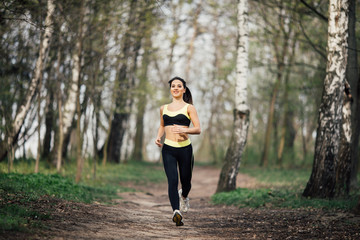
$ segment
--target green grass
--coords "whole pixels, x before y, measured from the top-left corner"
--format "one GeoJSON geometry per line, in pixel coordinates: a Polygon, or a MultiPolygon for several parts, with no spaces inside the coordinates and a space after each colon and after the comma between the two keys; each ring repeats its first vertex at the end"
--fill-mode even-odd
{"type": "Polygon", "coordinates": [[[6,163],[0,163],[0,232],[6,230],[24,231],[33,226],[41,226],[41,220],[51,218],[51,209],[41,209],[40,201],[46,199],[46,201],[55,202],[59,199],[78,202],[90,203],[95,201],[103,203],[110,203],[112,199],[118,198],[117,193],[127,191],[134,191],[134,189],[121,186],[123,182],[130,181],[136,184],[142,184],[165,181],[166,177],[163,170],[159,165],[141,162],[131,162],[124,164],[108,164],[105,166],[98,166],[95,180],[93,176],[90,162],[85,163],[81,181],[78,185],[74,182],[76,169],[75,164],[69,164],[65,165],[61,175],[55,173],[57,170],[47,167],[45,163],[41,163],[39,173],[37,174],[32,173],[34,166],[34,161],[30,160],[19,160],[14,162],[14,167],[11,173],[4,173],[7,168],[6,163]]]}
{"type": "MultiPolygon", "coordinates": [[[[137,184],[152,183],[157,183],[161,182],[166,181],[166,176],[162,166],[158,164],[143,162],[129,162],[122,164],[109,164],[105,166],[99,166],[97,169],[97,177],[95,182],[90,175],[84,178],[83,177],[83,181],[89,184],[102,185],[111,183],[113,184],[117,184],[121,182],[131,181],[137,184]]],[[[92,171],[88,167],[88,172],[92,171]]]]}
{"type": "Polygon", "coordinates": [[[234,205],[239,207],[262,208],[310,208],[333,209],[351,210],[356,206],[360,192],[358,189],[354,190],[347,199],[339,198],[330,200],[326,199],[313,199],[302,197],[302,193],[309,178],[311,171],[309,170],[295,169],[271,169],[250,168],[246,169],[241,169],[240,172],[244,173],[256,178],[257,184],[259,187],[255,189],[239,188],[230,192],[219,193],[212,196],[212,203],[217,204],[234,205]]]}
{"type": "Polygon", "coordinates": [[[80,184],[76,184],[71,180],[58,175],[30,174],[9,173],[11,174],[0,174],[0,184],[2,193],[13,194],[22,196],[21,201],[34,201],[44,195],[66,200],[90,203],[96,199],[104,200],[108,197],[112,197],[116,196],[116,192],[111,190],[88,186],[80,184]]]}
{"type": "Polygon", "coordinates": [[[254,167],[252,168],[240,168],[240,172],[251,176],[256,178],[257,181],[262,185],[268,185],[274,188],[300,188],[306,185],[306,184],[309,179],[311,173],[311,169],[274,169],[254,167]]]}
{"type": "Polygon", "coordinates": [[[50,202],[56,199],[60,199],[81,202],[89,203],[93,201],[108,201],[116,197],[116,191],[106,188],[92,187],[80,184],[76,184],[71,180],[58,175],[30,174],[26,174],[12,173],[8,174],[0,173],[0,230],[23,230],[30,226],[35,226],[45,219],[50,218],[51,214],[48,210],[39,210],[38,203],[40,199],[48,199],[50,202]]]}

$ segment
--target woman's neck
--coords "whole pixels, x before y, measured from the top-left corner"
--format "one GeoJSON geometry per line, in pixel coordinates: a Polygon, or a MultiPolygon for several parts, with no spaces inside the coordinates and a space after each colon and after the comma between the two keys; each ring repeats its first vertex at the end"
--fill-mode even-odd
{"type": "Polygon", "coordinates": [[[185,103],[183,99],[184,98],[174,98],[173,96],[173,101],[171,102],[177,105],[180,104],[178,105],[185,103]]]}

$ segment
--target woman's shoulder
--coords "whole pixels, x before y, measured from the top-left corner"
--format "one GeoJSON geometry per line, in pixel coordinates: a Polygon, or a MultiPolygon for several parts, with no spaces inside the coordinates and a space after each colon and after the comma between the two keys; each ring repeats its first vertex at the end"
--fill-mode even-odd
{"type": "Polygon", "coordinates": [[[196,110],[193,104],[188,103],[187,106],[188,110],[196,110]]]}
{"type": "Polygon", "coordinates": [[[166,108],[168,108],[166,107],[170,104],[165,104],[160,106],[160,111],[162,111],[166,108]]]}

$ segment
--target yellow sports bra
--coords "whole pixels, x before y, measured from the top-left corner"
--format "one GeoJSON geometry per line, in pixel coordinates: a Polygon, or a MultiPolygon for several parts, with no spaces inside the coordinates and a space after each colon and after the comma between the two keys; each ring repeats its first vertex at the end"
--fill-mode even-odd
{"type": "Polygon", "coordinates": [[[183,107],[180,109],[176,111],[170,111],[167,109],[168,105],[168,104],[164,106],[163,113],[162,118],[163,116],[164,126],[172,125],[177,124],[175,125],[189,126],[191,121],[190,117],[187,112],[187,108],[189,104],[187,104],[183,107]]]}

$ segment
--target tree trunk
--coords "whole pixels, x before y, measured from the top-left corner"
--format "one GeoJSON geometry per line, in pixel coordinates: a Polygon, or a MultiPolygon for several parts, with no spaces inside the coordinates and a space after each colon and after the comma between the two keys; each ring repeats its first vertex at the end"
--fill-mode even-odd
{"type": "Polygon", "coordinates": [[[356,31],[355,33],[356,21],[356,0],[350,0],[349,11],[349,32],[348,45],[349,43],[348,52],[348,63],[346,71],[346,79],[350,85],[351,93],[353,100],[351,109],[352,115],[352,123],[351,121],[353,131],[352,138],[351,149],[352,153],[351,158],[352,162],[351,171],[351,180],[350,184],[355,187],[357,184],[357,178],[359,155],[358,151],[359,147],[360,123],[360,118],[359,120],[360,112],[360,81],[359,68],[357,56],[356,31]]]}
{"type": "Polygon", "coordinates": [[[15,142],[29,109],[30,109],[31,103],[36,94],[36,89],[41,77],[44,63],[48,55],[48,51],[53,31],[53,22],[52,18],[55,8],[54,0],[47,0],[47,15],[45,21],[45,27],[44,34],[42,40],[40,44],[39,54],[34,71],[32,80],[31,81],[25,99],[24,103],[19,109],[12,124],[11,128],[7,136],[6,140],[0,143],[0,161],[2,161],[6,156],[8,149],[11,149],[15,142]]]}
{"type": "Polygon", "coordinates": [[[355,208],[355,213],[360,214],[360,196],[358,202],[356,209],[355,208]]]}
{"type": "Polygon", "coordinates": [[[81,3],[80,16],[79,29],[79,33],[77,42],[76,47],[77,47],[73,58],[74,60],[74,65],[72,70],[73,78],[73,84],[76,82],[77,85],[75,95],[76,101],[76,110],[77,114],[76,129],[77,141],[76,148],[77,168],[75,180],[77,184],[81,179],[81,176],[83,164],[82,150],[82,146],[83,140],[82,142],[81,119],[81,112],[80,97],[81,75],[81,64],[82,52],[83,40],[85,33],[85,29],[84,20],[86,4],[85,0],[82,0],[81,3]]]}
{"type": "Polygon", "coordinates": [[[305,122],[304,118],[301,122],[301,129],[302,145],[303,153],[303,157],[301,165],[303,166],[305,164],[307,155],[307,151],[306,138],[304,132],[305,132],[304,128],[305,122]]]}
{"type": "MultiPolygon", "coordinates": [[[[103,151],[103,158],[102,165],[105,166],[107,162],[108,156],[108,150],[109,142],[111,134],[112,120],[113,112],[110,112],[110,116],[108,120],[108,126],[109,126],[107,130],[107,134],[106,135],[107,137],[104,144],[103,151]]],[[[114,104],[113,102],[114,100],[114,93],[113,96],[111,106],[115,105],[114,104]]]]}
{"type": "Polygon", "coordinates": [[[249,117],[250,111],[247,102],[247,88],[248,66],[248,0],[238,0],[238,23],[237,70],[235,96],[234,123],[234,129],[229,148],[228,148],[220,176],[216,192],[220,192],[234,190],[236,189],[236,178],[240,165],[242,156],[246,143],[249,124],[249,117]]]}
{"type": "Polygon", "coordinates": [[[79,80],[79,85],[77,93],[76,105],[77,117],[77,124],[76,131],[77,141],[76,152],[77,164],[76,179],[76,183],[79,183],[81,179],[82,170],[83,166],[82,147],[83,140],[81,132],[81,114],[80,95],[80,82],[79,80]]]}
{"type": "Polygon", "coordinates": [[[135,144],[132,159],[140,161],[144,159],[143,153],[144,143],[144,119],[146,103],[147,94],[148,90],[147,91],[146,81],[148,74],[148,68],[150,63],[150,59],[152,48],[152,43],[151,38],[153,30],[153,19],[152,15],[151,8],[147,8],[144,12],[145,19],[142,19],[142,30],[145,34],[141,37],[145,37],[144,42],[144,51],[143,58],[141,66],[141,70],[140,81],[138,88],[138,99],[137,110],[138,110],[136,118],[136,123],[135,144]]]}
{"type": "Polygon", "coordinates": [[[137,1],[133,0],[131,3],[129,16],[127,24],[129,28],[124,37],[123,46],[123,55],[120,59],[119,63],[121,64],[116,80],[116,85],[115,89],[117,92],[115,102],[115,111],[113,119],[112,118],[111,129],[107,151],[108,151],[107,156],[108,160],[114,162],[119,163],[121,158],[121,149],[123,144],[123,140],[127,127],[133,101],[131,92],[134,82],[138,54],[140,47],[140,43],[141,39],[138,38],[133,41],[132,36],[137,29],[139,22],[136,17],[137,5],[137,1]],[[128,58],[133,61],[129,63],[128,58]]]}
{"type": "Polygon", "coordinates": [[[41,130],[40,132],[41,124],[42,120],[40,112],[41,106],[41,97],[42,79],[42,75],[41,75],[39,80],[38,91],[38,100],[37,113],[38,127],[37,125],[38,140],[37,157],[36,157],[34,173],[38,173],[39,169],[39,163],[41,155],[41,130]]]}
{"type": "Polygon", "coordinates": [[[234,132],[232,136],[230,141],[230,145],[226,153],[224,164],[221,171],[219,180],[216,192],[221,192],[235,190],[236,188],[236,179],[240,165],[242,156],[246,142],[247,138],[247,133],[249,125],[249,115],[250,111],[249,110],[241,112],[236,109],[234,111],[234,132]]]}
{"type": "MultiPolygon", "coordinates": [[[[62,129],[62,136],[59,136],[59,139],[63,139],[62,147],[61,149],[58,145],[54,150],[62,152],[55,155],[59,157],[59,154],[66,155],[67,147],[70,137],[71,130],[73,125],[74,117],[76,109],[77,97],[81,72],[81,63],[82,47],[82,43],[84,36],[84,32],[85,32],[83,24],[84,12],[85,5],[84,0],[82,0],[80,13],[80,17],[78,29],[78,35],[77,40],[74,51],[72,57],[72,76],[71,81],[66,100],[64,104],[61,120],[63,124],[62,129]]],[[[62,111],[60,108],[59,111],[62,111]]]]}
{"type": "Polygon", "coordinates": [[[63,129],[63,123],[62,118],[63,120],[62,114],[62,110],[61,112],[62,106],[61,92],[60,83],[58,79],[58,91],[57,98],[59,113],[59,127],[58,138],[59,136],[58,145],[58,151],[56,151],[56,168],[58,173],[60,173],[61,169],[62,159],[62,153],[61,149],[63,148],[63,140],[64,142],[63,136],[64,138],[63,129]]]}
{"type": "Polygon", "coordinates": [[[260,164],[260,166],[265,166],[265,168],[268,164],[268,158],[270,147],[271,134],[273,125],[273,120],[275,109],[275,104],[277,95],[280,85],[281,82],[280,75],[277,79],[272,92],[272,95],[270,103],[268,118],[265,135],[264,147],[260,164]]]}
{"type": "Polygon", "coordinates": [[[136,118],[136,124],[135,143],[133,157],[131,157],[135,160],[142,161],[144,158],[143,154],[144,136],[144,119],[146,103],[147,92],[146,87],[146,80],[148,72],[149,60],[149,53],[151,46],[151,40],[149,35],[147,38],[146,36],[145,51],[142,63],[142,73],[140,77],[139,91],[140,93],[138,98],[138,102],[137,106],[138,112],[136,118]]]}
{"type": "Polygon", "coordinates": [[[348,196],[350,188],[351,166],[351,153],[352,155],[351,146],[352,133],[351,116],[351,104],[352,98],[350,92],[350,86],[346,81],[345,88],[344,101],[342,113],[342,122],[340,140],[341,143],[339,151],[339,156],[340,157],[336,158],[337,162],[335,162],[336,170],[336,187],[335,192],[336,196],[348,196]]]}
{"type": "Polygon", "coordinates": [[[146,95],[142,95],[138,97],[138,102],[137,106],[138,112],[136,118],[136,124],[135,143],[134,150],[133,154],[132,159],[136,161],[141,161],[144,159],[143,152],[144,124],[143,119],[144,121],[144,114],[146,103],[146,95]]]}
{"type": "Polygon", "coordinates": [[[331,198],[335,196],[336,192],[336,174],[338,171],[339,153],[341,137],[342,120],[342,116],[344,97],[343,98],[344,91],[345,77],[347,61],[348,15],[348,9],[349,1],[345,1],[330,0],[329,7],[328,38],[327,51],[328,59],[322,99],[319,112],[318,125],[313,166],[312,173],[303,194],[304,196],[309,197],[331,198]]]}
{"type": "Polygon", "coordinates": [[[58,173],[60,173],[61,169],[62,159],[62,151],[58,149],[63,149],[63,136],[64,138],[63,130],[63,126],[62,105],[62,100],[61,81],[60,74],[61,54],[61,49],[60,44],[61,40],[61,36],[59,33],[59,44],[57,53],[57,57],[56,78],[57,76],[56,83],[57,90],[56,94],[56,98],[58,107],[58,121],[59,119],[58,126],[58,132],[57,137],[59,138],[55,142],[53,150],[56,155],[56,168],[58,173]]]}
{"type": "Polygon", "coordinates": [[[293,114],[293,110],[290,109],[288,97],[289,91],[289,84],[291,69],[294,62],[295,56],[295,52],[298,34],[293,35],[292,43],[293,41],[291,48],[292,49],[291,54],[289,58],[288,65],[286,70],[285,81],[285,91],[283,101],[284,107],[284,111],[283,124],[281,128],[281,136],[279,145],[278,149],[277,160],[277,164],[278,166],[282,166],[283,162],[283,156],[285,145],[293,147],[293,142],[295,138],[294,136],[292,139],[292,144],[288,144],[290,143],[286,139],[288,135],[294,135],[293,125],[292,124],[293,114]]]}
{"type": "MultiPolygon", "coordinates": [[[[54,91],[53,82],[51,81],[47,81],[47,86],[46,88],[48,92],[47,97],[47,110],[45,114],[45,127],[46,129],[44,137],[43,142],[42,158],[45,159],[50,163],[51,162],[49,156],[50,156],[51,144],[52,134],[54,126],[54,111],[53,107],[54,97],[54,91]]],[[[59,90],[58,88],[57,91],[59,90]]]]}
{"type": "Polygon", "coordinates": [[[15,155],[15,147],[13,146],[12,145],[9,151],[8,164],[8,173],[10,173],[13,167],[13,163],[15,155]]]}
{"type": "Polygon", "coordinates": [[[96,173],[97,163],[99,158],[98,154],[98,150],[97,146],[99,139],[100,115],[100,111],[99,113],[101,101],[100,97],[102,97],[99,94],[96,101],[97,102],[93,104],[98,106],[95,107],[96,110],[95,111],[95,128],[94,132],[95,132],[93,139],[93,179],[96,179],[96,173]]]}

